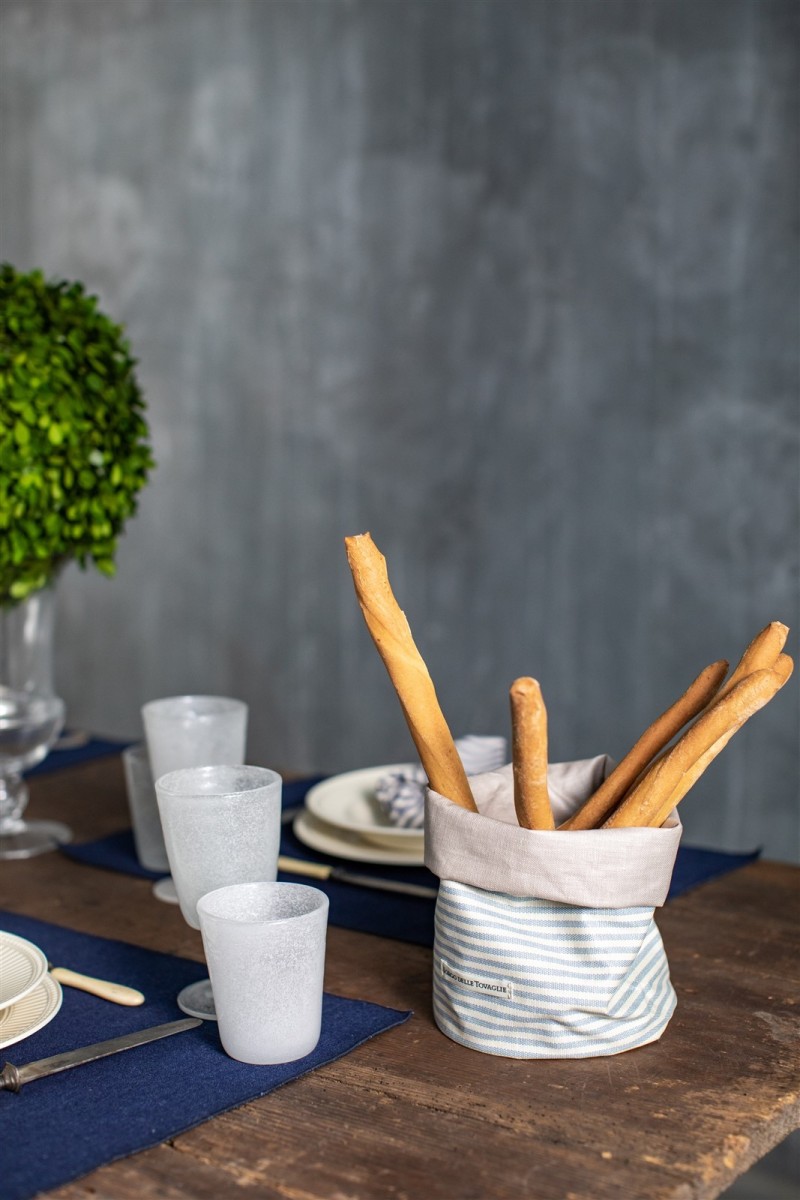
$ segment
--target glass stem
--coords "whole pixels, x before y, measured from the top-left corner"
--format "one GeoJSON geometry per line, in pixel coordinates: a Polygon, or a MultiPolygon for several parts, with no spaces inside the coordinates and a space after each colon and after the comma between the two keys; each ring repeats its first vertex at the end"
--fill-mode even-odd
{"type": "Polygon", "coordinates": [[[20,774],[13,772],[4,775],[0,774],[0,832],[5,834],[17,832],[25,826],[20,817],[28,802],[28,790],[20,774]]]}

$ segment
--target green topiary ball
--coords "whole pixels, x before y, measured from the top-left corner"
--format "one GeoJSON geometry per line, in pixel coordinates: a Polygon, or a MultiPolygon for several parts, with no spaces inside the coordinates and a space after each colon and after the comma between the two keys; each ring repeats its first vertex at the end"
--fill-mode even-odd
{"type": "Polygon", "coordinates": [[[143,415],[145,405],[133,371],[135,365],[121,327],[111,322],[79,283],[47,283],[40,271],[21,274],[5,263],[0,268],[0,604],[14,603],[47,583],[63,563],[74,558],[83,568],[90,559],[104,575],[113,575],[118,533],[137,508],[137,496],[154,464],[148,442],[149,430],[143,415]]]}

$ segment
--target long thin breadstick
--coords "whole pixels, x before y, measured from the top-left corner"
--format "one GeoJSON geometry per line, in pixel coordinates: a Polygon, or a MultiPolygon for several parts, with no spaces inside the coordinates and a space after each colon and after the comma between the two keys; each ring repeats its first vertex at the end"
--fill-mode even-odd
{"type": "Polygon", "coordinates": [[[547,786],[547,715],[539,684],[534,678],[520,677],[511,685],[510,696],[512,723],[512,753],[515,809],[519,825],[523,828],[552,830],[555,826],[547,786]]]}
{"type": "Polygon", "coordinates": [[[691,726],[671,749],[640,780],[604,824],[603,828],[615,828],[650,825],[679,791],[685,775],[719,743],[718,753],[741,725],[770,700],[788,679],[791,670],[790,661],[773,669],[759,669],[743,679],[729,692],[720,698],[691,726]]]}
{"type": "MultiPolygon", "coordinates": [[[[656,813],[650,818],[649,825],[659,828],[681,800],[687,794],[709,766],[746,721],[742,720],[736,723],[703,754],[698,758],[691,768],[684,773],[678,785],[656,813]]],[[[788,655],[780,654],[771,670],[780,678],[776,691],[787,682],[793,671],[793,661],[788,655]]]]}
{"type": "Polygon", "coordinates": [[[729,692],[743,679],[757,670],[772,668],[784,647],[789,631],[787,626],[777,621],[772,621],[749,644],[732,674],[716,698],[720,699],[729,692]]]}
{"type": "Polygon", "coordinates": [[[717,692],[728,670],[728,662],[721,660],[706,667],[678,700],[651,724],[607,778],[579,810],[560,826],[561,829],[583,830],[599,827],[609,815],[646,768],[688,721],[700,712],[717,692]]]}
{"type": "MultiPolygon", "coordinates": [[[[788,627],[777,621],[767,625],[751,642],[746,649],[730,678],[720,687],[721,679],[706,699],[690,714],[687,720],[699,713],[703,714],[726,695],[739,683],[756,670],[773,668],[788,635],[788,627]]],[[[665,756],[665,752],[656,754],[651,768],[657,767],[665,756]]],[[[625,791],[616,796],[614,803],[606,812],[605,818],[625,794],[625,791]]],[[[701,675],[690,690],[694,689],[703,677],[701,675]]],[[[675,730],[664,744],[668,744],[674,734],[675,730]]],[[[711,672],[718,663],[705,670],[711,672]]],[[[602,819],[598,819],[596,825],[603,824],[602,819]]],[[[714,755],[710,755],[708,762],[713,761],[714,755]]],[[[628,786],[635,783],[635,777],[628,786]]],[[[593,796],[589,803],[595,801],[593,796]]],[[[698,696],[702,695],[698,688],[698,696]]]]}
{"type": "Polygon", "coordinates": [[[432,788],[464,808],[474,812],[478,811],[462,764],[449,729],[438,702],[434,686],[426,666],[415,644],[405,615],[399,607],[390,586],[385,560],[368,533],[345,538],[347,555],[357,595],[367,626],[394,686],[422,764],[432,788]]]}
{"type": "MultiPolygon", "coordinates": [[[[787,626],[777,620],[764,627],[748,645],[734,671],[703,711],[703,716],[741,682],[756,671],[770,669],[777,665],[789,631],[787,626]]],[[[661,825],[671,811],[727,743],[741,725],[737,725],[721,742],[715,752],[712,746],[698,761],[695,778],[671,801],[666,797],[661,807],[665,812],[660,822],[656,815],[650,822],[661,825]]],[[[786,678],[791,674],[791,659],[786,678]]],[[[659,766],[660,758],[652,765],[659,766]]]]}

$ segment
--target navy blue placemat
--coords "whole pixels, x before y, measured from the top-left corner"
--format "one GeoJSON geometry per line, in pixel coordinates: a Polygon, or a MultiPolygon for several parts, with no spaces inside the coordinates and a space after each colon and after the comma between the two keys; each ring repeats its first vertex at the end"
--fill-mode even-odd
{"type": "MultiPolygon", "coordinates": [[[[426,899],[381,892],[332,881],[314,881],[314,885],[326,892],[330,901],[329,923],[337,926],[426,946],[433,945],[434,901],[426,899]]],[[[713,878],[736,869],[758,858],[761,851],[739,854],[680,846],[668,898],[673,898],[713,878]]],[[[136,857],[132,833],[126,830],[89,843],[63,846],[63,852],[80,862],[154,879],[160,876],[141,867],[136,857]]],[[[362,874],[436,887],[438,879],[424,867],[400,868],[373,865],[341,859],[337,864],[362,874]]],[[[309,849],[296,838],[289,825],[282,830],[280,854],[315,862],[331,861],[309,849]]],[[[292,808],[300,804],[309,788],[322,777],[284,782],[283,808],[292,808]]],[[[302,877],[281,873],[279,878],[297,880],[302,877]]]]}
{"type": "MultiPolygon", "coordinates": [[[[136,854],[134,839],[131,829],[126,829],[89,842],[64,844],[61,849],[67,856],[84,863],[153,880],[164,878],[165,872],[151,870],[141,865],[136,854]]],[[[302,804],[308,790],[316,783],[322,780],[325,776],[314,776],[295,781],[284,782],[282,790],[282,804],[284,809],[293,809],[302,804]]],[[[284,850],[282,842],[281,852],[316,861],[323,861],[322,857],[306,850],[292,833],[291,840],[285,843],[291,848],[284,850]]],[[[287,833],[288,827],[282,831],[287,833]]]]}
{"type": "Polygon", "coordinates": [[[121,753],[125,748],[133,743],[129,740],[110,739],[98,737],[92,737],[84,743],[63,749],[53,748],[44,760],[29,771],[25,772],[26,778],[48,773],[96,759],[121,753]]]}
{"type": "MultiPolygon", "coordinates": [[[[331,881],[312,881],[330,897],[329,921],[332,925],[427,946],[433,944],[434,902],[423,898],[386,893],[331,881]]],[[[151,879],[164,876],[141,867],[137,859],[131,830],[125,830],[91,842],[65,845],[61,848],[63,853],[80,862],[151,879]]],[[[388,867],[336,859],[337,863],[365,875],[438,887],[438,879],[424,867],[388,867]]],[[[331,861],[300,843],[288,825],[281,831],[281,855],[315,862],[331,861]]],[[[310,787],[324,777],[314,777],[285,782],[283,788],[283,808],[293,808],[301,804],[310,787]]],[[[278,879],[309,882],[308,878],[281,872],[278,879]]]]}
{"type": "MultiPolygon", "coordinates": [[[[220,1046],[216,1024],[208,1021],[198,1028],[24,1086],[18,1095],[0,1091],[0,1130],[4,1147],[0,1194],[4,1200],[22,1200],[75,1179],[103,1164],[165,1141],[215,1115],[259,1096],[342,1056],[375,1035],[406,1021],[412,1014],[325,993],[321,1041],[307,1058],[282,1066],[249,1066],[228,1058],[220,1046]]],[[[0,1052],[0,1059],[20,1065],[70,1049],[182,1017],[174,999],[181,987],[207,975],[203,964],[76,932],[23,916],[0,912],[0,928],[38,944],[53,964],[129,984],[145,993],[146,1004],[138,1008],[123,1008],[65,986],[62,1010],[43,1030],[0,1052]]]]}
{"type": "Polygon", "coordinates": [[[761,854],[761,849],[744,853],[731,853],[696,847],[680,846],[675,865],[668,895],[668,901],[712,879],[730,872],[757,860],[761,854]]]}

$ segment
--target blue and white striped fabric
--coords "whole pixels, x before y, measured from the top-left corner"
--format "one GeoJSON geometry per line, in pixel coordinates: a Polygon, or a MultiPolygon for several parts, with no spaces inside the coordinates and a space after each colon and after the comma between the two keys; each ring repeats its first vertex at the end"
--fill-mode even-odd
{"type": "Polygon", "coordinates": [[[442,880],[436,910],[434,956],[434,1015],[440,1030],[457,1042],[484,1053],[517,1058],[579,1058],[615,1054],[659,1039],[677,1005],[663,944],[653,918],[653,907],[587,908],[554,901],[495,893],[466,884],[442,880]]]}

